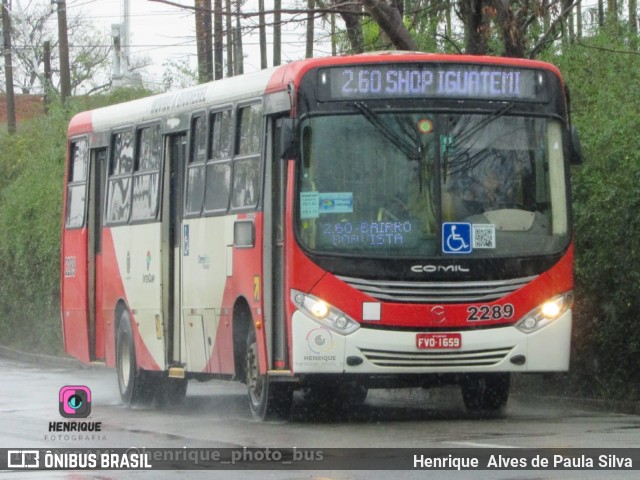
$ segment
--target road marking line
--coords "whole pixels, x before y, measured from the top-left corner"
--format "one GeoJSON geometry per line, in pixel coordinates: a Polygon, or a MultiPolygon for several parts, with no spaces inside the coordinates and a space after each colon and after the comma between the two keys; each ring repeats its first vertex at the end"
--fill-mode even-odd
{"type": "Polygon", "coordinates": [[[469,442],[461,442],[450,441],[442,443],[469,447],[480,448],[518,448],[520,447],[502,445],[498,444],[485,443],[469,442]]]}

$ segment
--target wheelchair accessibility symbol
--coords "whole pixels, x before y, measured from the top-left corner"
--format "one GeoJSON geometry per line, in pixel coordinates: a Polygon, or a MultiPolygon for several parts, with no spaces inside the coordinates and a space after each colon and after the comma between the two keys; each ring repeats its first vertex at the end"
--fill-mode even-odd
{"type": "Polygon", "coordinates": [[[471,253],[472,249],[471,237],[472,231],[472,227],[470,223],[449,222],[444,222],[442,230],[442,251],[446,254],[466,254],[471,253]]]}

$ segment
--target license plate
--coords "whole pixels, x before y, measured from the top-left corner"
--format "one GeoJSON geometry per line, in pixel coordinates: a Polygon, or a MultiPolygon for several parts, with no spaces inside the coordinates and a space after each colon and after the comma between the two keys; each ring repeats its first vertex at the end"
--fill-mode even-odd
{"type": "Polygon", "coordinates": [[[462,339],[460,333],[420,333],[416,335],[416,347],[419,349],[460,349],[462,346],[462,339]]]}

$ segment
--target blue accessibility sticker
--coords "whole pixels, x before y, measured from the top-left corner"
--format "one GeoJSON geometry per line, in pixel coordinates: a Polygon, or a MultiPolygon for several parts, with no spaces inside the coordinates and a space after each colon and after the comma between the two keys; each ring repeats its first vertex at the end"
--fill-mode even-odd
{"type": "Polygon", "coordinates": [[[456,222],[444,222],[442,228],[442,252],[446,254],[468,254],[472,252],[472,244],[471,239],[472,231],[472,227],[470,223],[456,222]]]}

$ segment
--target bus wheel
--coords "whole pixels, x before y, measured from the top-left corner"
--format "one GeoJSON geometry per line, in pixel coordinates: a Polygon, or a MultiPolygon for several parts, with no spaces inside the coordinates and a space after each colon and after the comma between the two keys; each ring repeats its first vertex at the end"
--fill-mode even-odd
{"type": "Polygon", "coordinates": [[[119,320],[116,339],[116,367],[121,398],[124,404],[129,406],[135,404],[149,404],[153,400],[154,392],[154,383],[150,374],[142,369],[137,368],[135,347],[130,318],[128,311],[125,309],[122,313],[119,320]]]}
{"type": "Polygon", "coordinates": [[[167,406],[175,406],[180,404],[184,401],[187,392],[188,380],[185,378],[169,378],[167,377],[162,379],[160,386],[157,393],[158,394],[157,399],[160,405],[167,406]]]}
{"type": "Polygon", "coordinates": [[[291,386],[286,383],[278,383],[270,381],[266,375],[261,375],[259,363],[257,343],[254,330],[250,327],[247,339],[246,361],[245,365],[246,379],[250,408],[254,417],[261,420],[278,419],[285,419],[289,417],[291,409],[293,392],[291,386]]]}
{"type": "Polygon", "coordinates": [[[494,373],[468,374],[464,376],[461,384],[463,400],[466,408],[469,413],[485,415],[497,415],[502,414],[507,403],[509,394],[510,384],[510,373],[494,373]]]}
{"type": "Polygon", "coordinates": [[[345,408],[361,406],[366,400],[368,393],[368,387],[362,384],[351,382],[347,383],[329,382],[322,382],[320,383],[315,383],[303,388],[303,396],[304,400],[315,406],[327,406],[333,408],[345,408]]]}
{"type": "Polygon", "coordinates": [[[357,384],[352,384],[345,386],[341,389],[342,399],[344,403],[348,406],[358,406],[362,405],[365,401],[367,397],[368,393],[368,389],[365,385],[357,384]]]}

